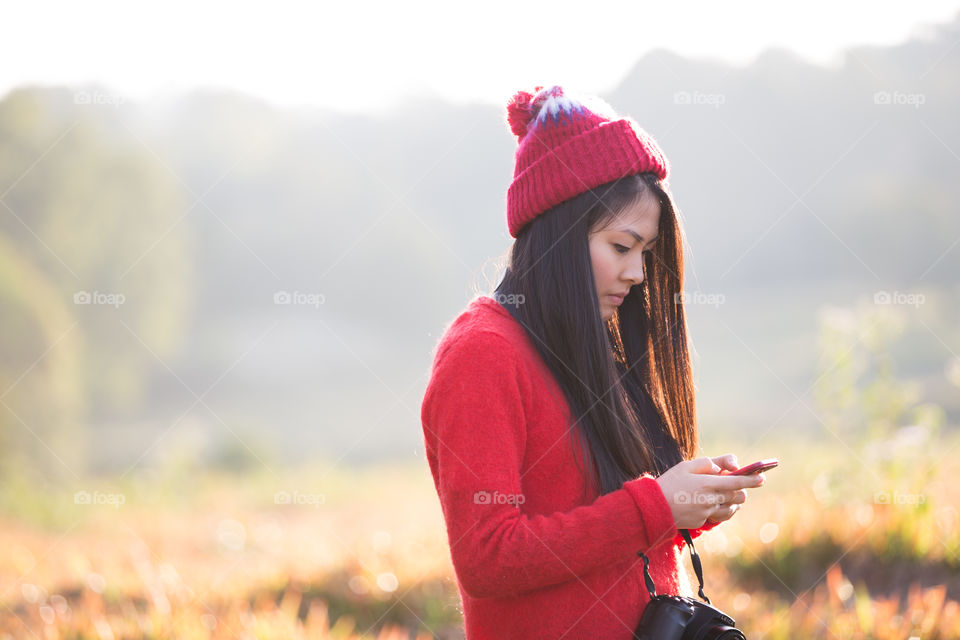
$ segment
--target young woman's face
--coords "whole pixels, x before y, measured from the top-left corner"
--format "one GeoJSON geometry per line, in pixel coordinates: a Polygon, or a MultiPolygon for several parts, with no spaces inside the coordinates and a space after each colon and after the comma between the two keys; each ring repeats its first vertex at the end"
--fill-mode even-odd
{"type": "Polygon", "coordinates": [[[611,296],[625,296],[634,285],[641,284],[644,278],[644,252],[650,249],[659,232],[660,204],[648,190],[640,203],[623,211],[604,228],[595,230],[589,234],[589,245],[593,272],[603,320],[609,320],[623,299],[611,296]]]}

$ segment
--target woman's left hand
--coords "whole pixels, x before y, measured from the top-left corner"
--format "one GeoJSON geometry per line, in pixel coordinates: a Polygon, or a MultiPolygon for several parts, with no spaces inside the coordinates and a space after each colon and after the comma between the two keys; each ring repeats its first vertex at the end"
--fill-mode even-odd
{"type": "MultiPolygon", "coordinates": [[[[736,494],[732,503],[719,509],[717,513],[708,517],[706,521],[716,523],[728,520],[739,510],[740,506],[746,499],[746,490],[739,490],[736,494]]],[[[734,454],[730,453],[720,456],[710,458],[714,463],[721,468],[720,474],[724,476],[724,472],[732,472],[739,468],[737,458],[734,454]]],[[[762,479],[764,474],[759,474],[762,479]]]]}

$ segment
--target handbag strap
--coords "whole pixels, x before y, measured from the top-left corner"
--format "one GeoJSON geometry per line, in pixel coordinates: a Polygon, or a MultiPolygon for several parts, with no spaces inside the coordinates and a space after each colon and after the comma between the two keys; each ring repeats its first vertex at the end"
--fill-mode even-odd
{"type": "MultiPolygon", "coordinates": [[[[705,594],[703,590],[704,583],[701,560],[693,544],[692,539],[687,529],[681,529],[679,530],[690,550],[692,563],[699,582],[698,596],[708,604],[712,604],[705,594]]],[[[651,600],[657,596],[656,592],[655,585],[649,572],[649,559],[641,550],[636,553],[644,560],[644,576],[646,584],[651,600]]]]}

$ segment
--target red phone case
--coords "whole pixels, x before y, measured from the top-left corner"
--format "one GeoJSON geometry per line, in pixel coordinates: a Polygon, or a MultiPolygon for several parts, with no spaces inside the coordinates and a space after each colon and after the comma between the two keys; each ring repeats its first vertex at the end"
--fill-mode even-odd
{"type": "Polygon", "coordinates": [[[730,473],[730,475],[749,475],[759,473],[773,468],[779,465],[778,459],[774,458],[769,458],[758,461],[740,468],[730,473]]]}

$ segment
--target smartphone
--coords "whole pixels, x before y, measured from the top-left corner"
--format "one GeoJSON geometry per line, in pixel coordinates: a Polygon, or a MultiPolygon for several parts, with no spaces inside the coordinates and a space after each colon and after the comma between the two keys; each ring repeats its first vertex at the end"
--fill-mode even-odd
{"type": "Polygon", "coordinates": [[[740,468],[734,471],[730,472],[730,475],[749,475],[763,472],[779,465],[778,459],[774,458],[768,458],[753,463],[740,468]]]}

